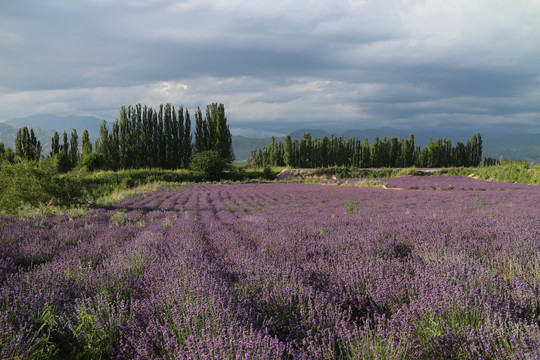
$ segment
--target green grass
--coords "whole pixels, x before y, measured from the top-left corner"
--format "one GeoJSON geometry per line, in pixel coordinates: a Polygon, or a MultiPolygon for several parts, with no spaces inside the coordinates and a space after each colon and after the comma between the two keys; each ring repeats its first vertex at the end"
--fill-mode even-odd
{"type": "Polygon", "coordinates": [[[540,169],[537,165],[533,166],[529,166],[525,161],[516,161],[512,162],[508,161],[504,165],[500,165],[472,168],[461,167],[457,168],[444,169],[434,172],[434,174],[439,175],[473,176],[483,180],[503,182],[527,184],[532,185],[540,185],[540,169]]]}

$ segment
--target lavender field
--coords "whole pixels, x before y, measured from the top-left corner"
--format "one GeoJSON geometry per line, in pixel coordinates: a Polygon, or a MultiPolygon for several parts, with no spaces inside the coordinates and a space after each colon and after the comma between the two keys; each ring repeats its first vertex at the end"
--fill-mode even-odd
{"type": "Polygon", "coordinates": [[[131,197],[116,205],[95,210],[81,218],[55,217],[26,219],[0,218],[0,358],[159,359],[540,359],[540,187],[498,183],[460,177],[430,176],[384,179],[387,188],[378,188],[301,184],[190,185],[131,197]]]}

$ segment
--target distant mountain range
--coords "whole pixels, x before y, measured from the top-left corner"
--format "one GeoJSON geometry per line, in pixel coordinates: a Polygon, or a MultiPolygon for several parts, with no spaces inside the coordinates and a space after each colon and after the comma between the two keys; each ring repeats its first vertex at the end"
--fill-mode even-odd
{"type": "Polygon", "coordinates": [[[17,132],[19,128],[26,126],[33,129],[37,139],[41,142],[43,150],[43,155],[47,155],[51,150],[51,140],[55,131],[59,132],[61,141],[64,129],[70,138],[73,129],[76,129],[78,134],[80,143],[83,131],[87,129],[91,140],[93,144],[99,135],[99,128],[103,120],[90,116],[80,117],[82,116],[70,116],[62,117],[51,114],[43,114],[14,119],[0,123],[0,142],[4,143],[6,147],[8,146],[13,148],[17,132]]]}
{"type": "Polygon", "coordinates": [[[90,116],[68,116],[62,117],[51,114],[44,114],[42,115],[35,115],[6,121],[3,124],[11,125],[17,129],[25,126],[33,128],[52,130],[51,132],[58,131],[61,135],[65,129],[68,134],[75,128],[81,137],[85,129],[89,131],[89,136],[97,138],[99,135],[100,124],[104,121],[96,117],[90,116]]]}
{"type": "MultiPolygon", "coordinates": [[[[10,120],[0,124],[0,141],[7,146],[13,147],[18,128],[25,126],[32,127],[38,139],[42,143],[44,154],[48,154],[50,150],[51,139],[55,130],[62,134],[65,129],[69,135],[73,129],[77,129],[80,139],[84,130],[88,130],[92,143],[99,135],[99,128],[103,120],[95,117],[68,116],[62,117],[50,114],[37,115],[10,120]]],[[[540,134],[484,135],[481,130],[483,142],[483,156],[497,158],[501,155],[505,158],[510,160],[525,159],[536,164],[540,163],[540,134]]],[[[367,138],[371,144],[374,137],[397,137],[408,138],[409,134],[414,134],[416,145],[425,146],[431,137],[434,140],[441,138],[451,139],[454,145],[459,141],[465,141],[474,135],[457,130],[451,133],[419,131],[408,132],[390,127],[362,130],[351,129],[343,133],[332,134],[336,136],[367,138]]],[[[266,146],[271,143],[271,138],[251,138],[233,135],[233,149],[238,162],[244,161],[249,158],[251,150],[255,150],[266,146]]],[[[311,129],[299,129],[289,135],[294,139],[302,139],[304,133],[309,132],[313,138],[326,136],[330,138],[331,134],[323,130],[311,129]]],[[[276,137],[276,141],[283,141],[284,137],[276,137]]]]}

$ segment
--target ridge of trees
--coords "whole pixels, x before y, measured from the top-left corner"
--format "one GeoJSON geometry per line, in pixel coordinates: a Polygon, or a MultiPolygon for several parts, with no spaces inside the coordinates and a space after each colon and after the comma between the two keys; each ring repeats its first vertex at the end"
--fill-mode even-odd
{"type": "MultiPolygon", "coordinates": [[[[56,131],[51,140],[51,152],[48,157],[57,159],[60,167],[64,172],[74,167],[81,161],[92,164],[92,168],[99,168],[108,170],[148,168],[158,167],[168,169],[188,168],[194,153],[213,150],[217,152],[224,163],[231,163],[234,159],[231,135],[225,114],[224,104],[213,103],[207,106],[204,118],[199,107],[195,113],[196,125],[194,143],[192,133],[190,112],[182,106],[176,109],[170,103],[160,105],[157,109],[139,104],[132,106],[121,106],[120,117],[109,128],[105,121],[101,124],[99,137],[96,141],[94,150],[87,130],[83,130],[81,152],[79,152],[79,137],[75,128],[71,133],[71,138],[65,130],[61,137],[56,131]]],[[[14,161],[21,159],[38,161],[43,158],[41,144],[36,138],[33,130],[23,126],[18,132],[15,143],[15,153],[0,142],[0,160],[14,161]]]]}
{"type": "Polygon", "coordinates": [[[110,132],[105,122],[100,126],[100,136],[96,142],[96,152],[104,155],[106,169],[128,169],[158,167],[166,169],[188,168],[193,154],[207,150],[214,150],[219,153],[224,162],[229,163],[234,160],[231,136],[223,104],[214,103],[206,106],[206,114],[204,118],[199,107],[195,113],[196,124],[195,135],[195,142],[193,143],[191,128],[191,117],[189,111],[181,106],[176,110],[171,104],[161,105],[158,110],[142,105],[122,107],[120,111],[120,119],[113,123],[110,132]]]}
{"type": "Polygon", "coordinates": [[[15,155],[16,157],[28,160],[37,160],[41,157],[42,147],[40,141],[38,141],[34,133],[33,129],[28,130],[28,127],[23,127],[18,130],[15,142],[15,155]]]}
{"type": "Polygon", "coordinates": [[[466,143],[460,142],[453,146],[451,140],[445,138],[434,141],[431,139],[426,147],[422,148],[414,144],[414,137],[411,133],[408,139],[383,137],[382,141],[378,136],[371,144],[366,137],[362,142],[358,137],[349,138],[341,137],[332,137],[313,138],[307,131],[300,140],[286,136],[283,142],[276,142],[274,136],[269,146],[252,151],[248,163],[255,167],[278,166],[284,166],[296,168],[323,168],[337,166],[365,168],[378,167],[428,167],[479,166],[482,162],[487,160],[482,157],[482,139],[480,134],[475,134],[466,143]]]}

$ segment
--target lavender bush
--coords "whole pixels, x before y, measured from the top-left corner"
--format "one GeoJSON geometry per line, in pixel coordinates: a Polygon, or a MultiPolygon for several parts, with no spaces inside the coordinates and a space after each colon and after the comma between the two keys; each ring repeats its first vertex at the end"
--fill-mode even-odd
{"type": "Polygon", "coordinates": [[[540,188],[531,186],[485,182],[464,177],[433,176],[427,177],[384,179],[387,188],[330,186],[301,184],[195,185],[130,197],[119,204],[96,210],[76,220],[64,216],[17,219],[9,217],[0,218],[0,358],[151,359],[540,359],[540,188]]]}

